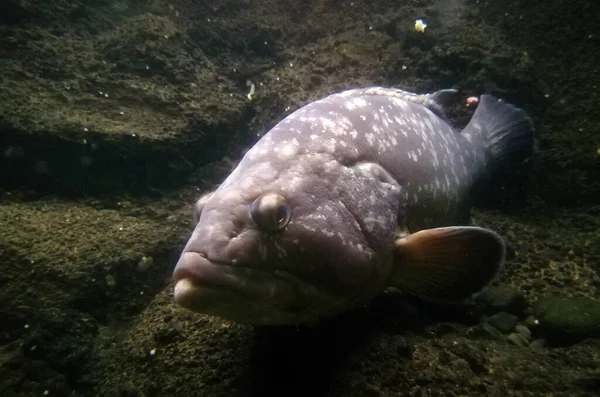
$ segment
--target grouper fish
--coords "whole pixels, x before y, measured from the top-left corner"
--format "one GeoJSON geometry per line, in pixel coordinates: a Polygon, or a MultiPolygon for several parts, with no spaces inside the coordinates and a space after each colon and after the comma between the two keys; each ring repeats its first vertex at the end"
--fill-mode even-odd
{"type": "Polygon", "coordinates": [[[195,207],[195,228],[174,270],[174,300],[183,307],[239,323],[269,325],[311,324],[366,303],[389,285],[431,301],[456,302],[467,300],[494,280],[505,260],[505,245],[499,234],[487,229],[469,225],[473,189],[479,181],[490,178],[500,168],[516,165],[531,156],[533,145],[533,126],[525,112],[493,96],[483,95],[468,125],[459,132],[444,119],[444,109],[457,92],[449,89],[421,96],[397,89],[373,87],[343,91],[310,103],[289,115],[268,132],[247,152],[234,170],[216,190],[200,198],[195,207]]]}

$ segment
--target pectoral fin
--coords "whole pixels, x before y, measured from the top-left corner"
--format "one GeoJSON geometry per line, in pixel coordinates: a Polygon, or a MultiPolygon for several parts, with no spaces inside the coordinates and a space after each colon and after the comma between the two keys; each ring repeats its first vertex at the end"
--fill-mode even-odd
{"type": "Polygon", "coordinates": [[[502,266],[505,256],[505,245],[501,237],[493,231],[477,227],[445,227],[420,231],[396,240],[395,244],[394,271],[391,284],[411,294],[433,301],[461,301],[480,291],[493,280],[502,266]]]}

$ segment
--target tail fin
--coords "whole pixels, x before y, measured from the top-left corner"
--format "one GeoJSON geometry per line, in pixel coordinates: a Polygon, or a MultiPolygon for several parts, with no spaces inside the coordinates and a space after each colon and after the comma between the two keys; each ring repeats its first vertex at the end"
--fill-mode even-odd
{"type": "Polygon", "coordinates": [[[525,112],[502,100],[489,95],[482,95],[477,108],[471,120],[462,132],[472,137],[473,142],[480,141],[486,149],[489,155],[489,159],[493,168],[515,165],[529,158],[533,153],[534,142],[533,135],[534,130],[532,121],[525,112]]]}

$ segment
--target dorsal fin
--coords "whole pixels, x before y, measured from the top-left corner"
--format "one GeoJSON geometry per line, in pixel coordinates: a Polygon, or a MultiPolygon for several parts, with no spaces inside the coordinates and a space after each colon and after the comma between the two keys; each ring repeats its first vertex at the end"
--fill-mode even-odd
{"type": "Polygon", "coordinates": [[[395,97],[423,105],[441,117],[445,117],[448,110],[454,102],[455,103],[458,97],[458,90],[454,89],[443,89],[430,94],[417,94],[395,88],[372,87],[364,90],[361,94],[368,95],[383,95],[395,97]]]}

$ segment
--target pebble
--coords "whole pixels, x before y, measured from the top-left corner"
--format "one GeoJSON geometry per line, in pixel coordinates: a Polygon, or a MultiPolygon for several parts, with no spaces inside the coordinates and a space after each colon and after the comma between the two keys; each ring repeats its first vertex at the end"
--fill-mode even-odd
{"type": "Polygon", "coordinates": [[[539,324],[539,320],[536,319],[535,316],[531,315],[525,319],[525,322],[524,322],[527,327],[531,329],[537,327],[539,324]]]}
{"type": "Polygon", "coordinates": [[[530,330],[526,326],[519,324],[515,326],[515,329],[516,333],[522,337],[527,341],[530,342],[532,337],[532,334],[530,330]]]}
{"type": "Polygon", "coordinates": [[[483,332],[496,337],[501,337],[503,336],[502,332],[493,326],[485,322],[481,324],[481,329],[483,332]]]}
{"type": "Polygon", "coordinates": [[[540,338],[532,341],[529,346],[532,349],[541,349],[547,346],[547,342],[544,338],[540,338]]]}
{"type": "Polygon", "coordinates": [[[527,347],[530,343],[520,335],[516,333],[513,332],[508,335],[507,340],[513,344],[519,346],[523,347],[527,347]]]}
{"type": "Polygon", "coordinates": [[[518,316],[505,312],[501,312],[493,315],[487,318],[485,322],[491,325],[499,330],[504,333],[507,333],[513,330],[518,321],[518,316]]]}

